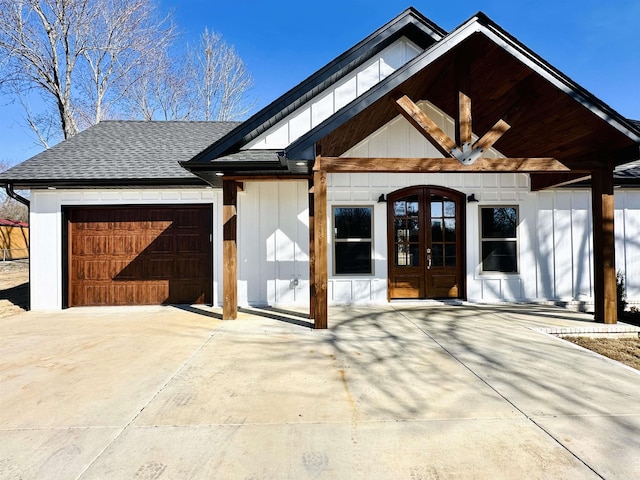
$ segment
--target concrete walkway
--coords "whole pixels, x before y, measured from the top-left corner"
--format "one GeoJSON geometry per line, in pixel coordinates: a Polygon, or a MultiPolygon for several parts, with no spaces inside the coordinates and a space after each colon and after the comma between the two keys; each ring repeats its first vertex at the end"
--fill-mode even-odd
{"type": "Polygon", "coordinates": [[[640,476],[640,373],[560,340],[537,329],[589,327],[588,316],[555,308],[530,306],[496,307],[393,305],[383,307],[330,309],[330,330],[314,332],[302,314],[273,310],[243,312],[239,321],[221,322],[217,310],[187,307],[75,309],[47,314],[29,312],[0,320],[0,480],[11,479],[450,479],[631,479],[640,476]]]}

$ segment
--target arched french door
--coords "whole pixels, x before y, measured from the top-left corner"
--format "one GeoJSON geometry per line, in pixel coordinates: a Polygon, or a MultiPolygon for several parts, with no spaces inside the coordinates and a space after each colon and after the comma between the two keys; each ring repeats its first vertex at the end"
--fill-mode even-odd
{"type": "Polygon", "coordinates": [[[465,194],[447,188],[432,186],[413,186],[388,194],[388,260],[389,266],[388,299],[455,298],[464,298],[465,246],[464,217],[465,194]]]}

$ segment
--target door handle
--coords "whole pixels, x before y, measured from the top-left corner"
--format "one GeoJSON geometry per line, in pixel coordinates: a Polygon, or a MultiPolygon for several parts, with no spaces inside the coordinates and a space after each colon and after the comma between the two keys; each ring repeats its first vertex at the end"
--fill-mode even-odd
{"type": "Polygon", "coordinates": [[[428,270],[431,269],[432,261],[431,250],[429,247],[426,251],[427,255],[426,260],[427,258],[427,268],[428,270]]]}

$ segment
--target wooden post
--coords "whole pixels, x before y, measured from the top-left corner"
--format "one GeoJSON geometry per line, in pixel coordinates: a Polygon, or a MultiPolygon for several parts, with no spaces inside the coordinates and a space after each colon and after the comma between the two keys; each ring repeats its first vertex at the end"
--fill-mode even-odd
{"type": "Polygon", "coordinates": [[[313,178],[308,180],[308,198],[309,220],[309,284],[310,306],[309,319],[315,319],[315,245],[314,204],[314,199],[313,178]]]}
{"type": "Polygon", "coordinates": [[[609,168],[592,172],[592,205],[594,252],[594,284],[595,320],[607,324],[617,324],[617,297],[615,259],[614,205],[613,180],[613,170],[609,168]]]}
{"type": "Polygon", "coordinates": [[[327,319],[328,315],[327,288],[328,284],[327,255],[328,232],[327,223],[327,180],[325,171],[314,171],[314,197],[313,201],[314,211],[314,248],[315,256],[314,266],[315,288],[314,328],[319,329],[326,329],[328,324],[327,319]]]}
{"type": "Polygon", "coordinates": [[[232,320],[237,318],[238,307],[237,302],[237,185],[235,180],[223,180],[223,320],[232,320]]]}

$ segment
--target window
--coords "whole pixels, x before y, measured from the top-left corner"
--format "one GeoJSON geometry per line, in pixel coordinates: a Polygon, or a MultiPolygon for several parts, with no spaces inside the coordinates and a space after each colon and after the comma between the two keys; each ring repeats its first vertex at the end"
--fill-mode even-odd
{"type": "Polygon", "coordinates": [[[518,273],[517,253],[517,236],[518,212],[516,207],[481,207],[481,240],[482,272],[518,273]]]}
{"type": "Polygon", "coordinates": [[[372,259],[372,207],[333,207],[334,235],[334,274],[373,274],[372,259]]]}

